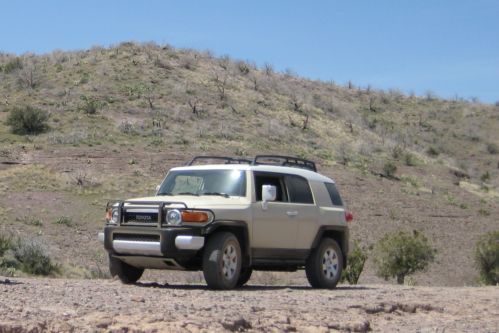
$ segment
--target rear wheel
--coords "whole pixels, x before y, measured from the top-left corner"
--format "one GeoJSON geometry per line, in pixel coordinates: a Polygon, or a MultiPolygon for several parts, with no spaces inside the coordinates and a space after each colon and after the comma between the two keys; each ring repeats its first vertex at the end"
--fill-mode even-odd
{"type": "Polygon", "coordinates": [[[137,268],[127,264],[124,262],[116,258],[109,254],[109,263],[110,273],[112,277],[118,276],[122,283],[126,284],[130,284],[134,283],[138,281],[142,275],[144,271],[144,269],[137,268]]]}
{"type": "Polygon", "coordinates": [[[204,277],[209,288],[214,289],[232,289],[238,284],[241,268],[242,260],[241,251],[238,239],[231,232],[221,232],[210,237],[205,248],[203,256],[203,271],[204,277]]]}
{"type": "Polygon", "coordinates": [[[316,249],[313,250],[306,263],[306,276],[311,286],[315,288],[322,288],[331,289],[335,288],[341,277],[343,266],[343,255],[341,249],[335,240],[328,238],[324,238],[316,249]]]}

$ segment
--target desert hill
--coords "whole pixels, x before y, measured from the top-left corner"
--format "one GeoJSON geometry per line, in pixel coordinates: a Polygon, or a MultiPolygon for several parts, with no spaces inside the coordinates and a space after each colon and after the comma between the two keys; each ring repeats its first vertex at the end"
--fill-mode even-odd
{"type": "MultiPolygon", "coordinates": [[[[478,276],[471,255],[479,235],[499,228],[499,107],[461,99],[443,100],[429,92],[424,96],[406,95],[396,90],[381,91],[374,88],[315,81],[276,71],[269,65],[259,67],[249,62],[214,56],[210,53],[149,44],[126,43],[112,47],[70,52],[55,51],[44,55],[0,55],[0,233],[37,240],[45,245],[55,260],[63,265],[63,277],[99,277],[107,269],[105,253],[96,239],[96,232],[102,228],[106,200],[151,194],[169,168],[183,163],[196,154],[219,154],[246,156],[262,153],[297,155],[318,161],[320,172],[335,179],[355,218],[351,225],[351,238],[368,247],[387,232],[399,229],[423,231],[437,250],[437,260],[427,272],[414,276],[413,283],[424,285],[474,285],[478,276]],[[10,109],[29,106],[48,112],[48,129],[40,135],[19,135],[11,133],[7,120],[10,109]]],[[[369,260],[360,282],[380,282],[369,260]]]]}

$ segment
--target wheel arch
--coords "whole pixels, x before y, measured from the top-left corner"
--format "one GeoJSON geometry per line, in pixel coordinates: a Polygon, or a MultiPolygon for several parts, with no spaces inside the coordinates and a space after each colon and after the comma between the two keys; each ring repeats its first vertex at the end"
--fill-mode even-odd
{"type": "Polygon", "coordinates": [[[348,263],[347,259],[349,247],[349,231],[347,227],[339,226],[323,226],[320,227],[314,240],[312,246],[312,250],[318,247],[322,239],[326,237],[334,239],[338,244],[342,250],[343,258],[343,266],[346,267],[348,263]]]}
{"type": "Polygon", "coordinates": [[[216,233],[221,232],[230,232],[234,234],[238,240],[240,244],[243,260],[243,266],[247,267],[251,266],[251,253],[250,248],[249,233],[247,224],[243,221],[215,221],[204,228],[203,233],[207,238],[209,238],[216,233]]]}

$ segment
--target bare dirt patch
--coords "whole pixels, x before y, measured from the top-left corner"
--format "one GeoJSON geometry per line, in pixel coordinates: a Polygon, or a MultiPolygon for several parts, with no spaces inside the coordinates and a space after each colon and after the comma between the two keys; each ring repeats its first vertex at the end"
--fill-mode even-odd
{"type": "Polygon", "coordinates": [[[314,290],[305,285],[277,286],[251,285],[234,291],[210,291],[202,284],[159,284],[155,282],[145,282],[135,285],[122,285],[119,281],[107,280],[20,279],[0,280],[0,332],[40,332],[44,331],[71,332],[235,332],[337,332],[397,331],[410,332],[497,332],[499,328],[499,287],[472,287],[451,288],[429,287],[408,287],[388,285],[341,286],[335,290],[314,290]]]}

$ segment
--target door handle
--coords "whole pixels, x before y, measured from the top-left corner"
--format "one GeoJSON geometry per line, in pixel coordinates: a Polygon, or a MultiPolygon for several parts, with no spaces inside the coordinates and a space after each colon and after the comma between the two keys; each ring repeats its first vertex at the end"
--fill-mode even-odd
{"type": "Polygon", "coordinates": [[[297,216],[298,215],[298,211],[287,211],[286,214],[291,217],[293,216],[297,216]]]}

